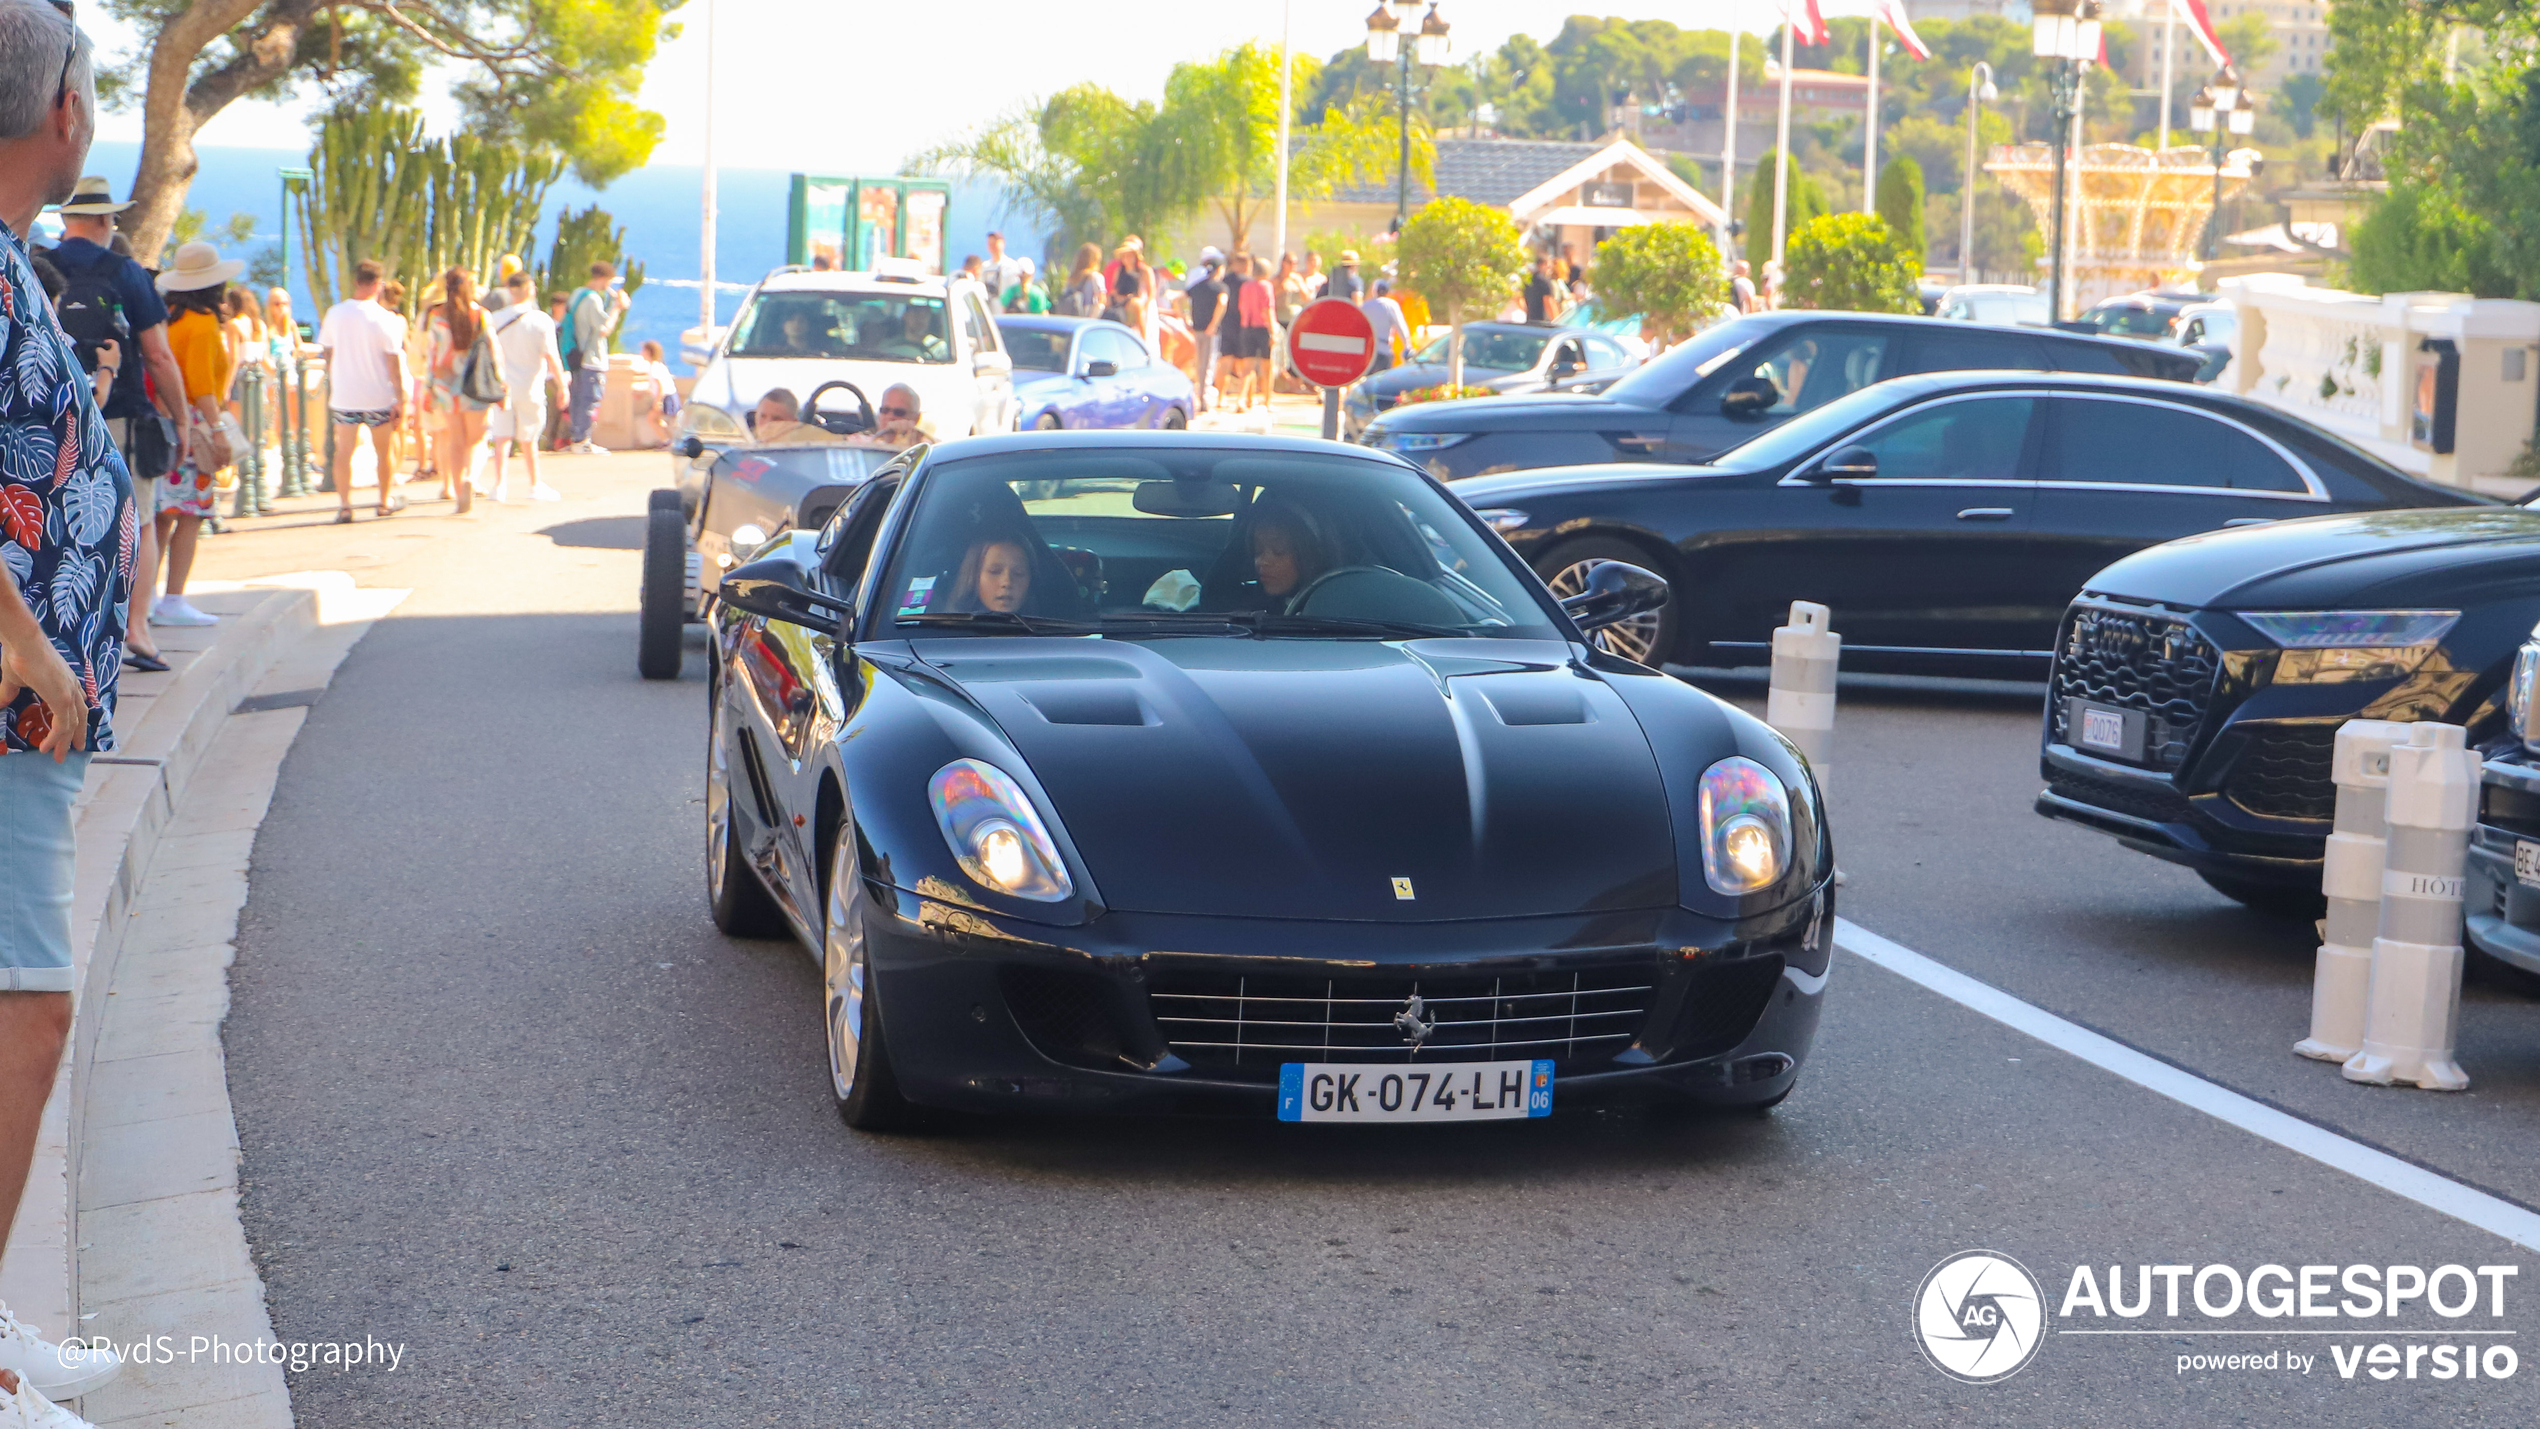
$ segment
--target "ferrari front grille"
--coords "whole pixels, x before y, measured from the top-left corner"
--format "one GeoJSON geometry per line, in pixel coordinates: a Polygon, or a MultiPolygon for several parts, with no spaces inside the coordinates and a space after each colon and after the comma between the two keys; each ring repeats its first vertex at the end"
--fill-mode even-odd
{"type": "Polygon", "coordinates": [[[1167,975],[1153,980],[1149,1005],[1171,1050],[1195,1067],[1273,1077],[1284,1061],[1328,1061],[1377,1063],[1456,1062],[1547,1058],[1579,1068],[1606,1062],[1630,1045],[1645,1021],[1656,987],[1655,966],[1479,976],[1422,977],[1353,975],[1332,977],[1228,974],[1167,975]]]}

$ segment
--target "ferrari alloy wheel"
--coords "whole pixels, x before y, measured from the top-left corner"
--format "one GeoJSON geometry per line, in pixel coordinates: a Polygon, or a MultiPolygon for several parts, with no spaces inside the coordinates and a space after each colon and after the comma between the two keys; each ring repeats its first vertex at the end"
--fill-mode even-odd
{"type": "MultiPolygon", "coordinates": [[[[1676,600],[1672,596],[1661,609],[1626,619],[1592,633],[1590,640],[1609,653],[1656,669],[1671,653],[1676,600]]],[[[1556,600],[1583,593],[1590,570],[1599,563],[1610,560],[1645,566],[1650,562],[1646,554],[1620,541],[1594,538],[1564,544],[1539,567],[1556,600]]]]}
{"type": "Polygon", "coordinates": [[[710,726],[706,792],[708,889],[711,915],[718,929],[734,937],[762,938],[783,936],[787,930],[780,910],[748,864],[734,830],[732,732],[721,685],[717,682],[710,696],[710,726]]]}
{"type": "Polygon", "coordinates": [[[861,876],[857,866],[855,833],[849,826],[838,830],[829,878],[823,941],[825,1027],[833,1091],[843,1120],[859,1130],[886,1130],[914,1124],[918,1110],[900,1096],[874,999],[861,910],[861,876]]]}

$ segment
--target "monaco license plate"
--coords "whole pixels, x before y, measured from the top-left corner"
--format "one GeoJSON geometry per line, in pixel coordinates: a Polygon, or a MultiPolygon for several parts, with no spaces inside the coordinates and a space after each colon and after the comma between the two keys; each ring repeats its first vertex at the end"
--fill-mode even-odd
{"type": "Polygon", "coordinates": [[[1296,1062],[1282,1066],[1277,1116],[1284,1121],[1325,1122],[1407,1122],[1446,1123],[1550,1116],[1553,1098],[1553,1063],[1549,1060],[1516,1060],[1478,1063],[1444,1063],[1426,1067],[1296,1062]]]}
{"type": "Polygon", "coordinates": [[[2540,843],[2528,840],[2517,840],[2515,850],[2514,865],[2516,880],[2525,886],[2540,887],[2540,843]]]}
{"type": "Polygon", "coordinates": [[[2142,712],[2100,705],[2077,699],[2069,700],[2066,725],[2068,734],[2075,746],[2083,751],[2140,761],[2145,753],[2146,717],[2142,712]]]}

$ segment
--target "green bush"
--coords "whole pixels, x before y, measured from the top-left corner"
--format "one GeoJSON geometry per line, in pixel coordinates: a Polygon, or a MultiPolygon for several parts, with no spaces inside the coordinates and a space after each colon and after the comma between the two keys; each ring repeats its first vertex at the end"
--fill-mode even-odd
{"type": "Polygon", "coordinates": [[[1488,317],[1509,294],[1529,261],[1518,226],[1504,209],[1448,195],[1431,201],[1408,219],[1397,243],[1397,267],[1401,286],[1423,296],[1435,317],[1441,317],[1457,329],[1450,345],[1450,384],[1462,383],[1461,328],[1467,316],[1488,317]]]}
{"type": "Polygon", "coordinates": [[[1854,213],[1819,217],[1790,236],[1785,257],[1784,306],[1801,308],[1914,314],[1921,312],[1917,288],[1919,264],[1908,259],[1887,223],[1874,215],[1854,213]]]}
{"type": "Polygon", "coordinates": [[[2493,223],[2462,205],[2456,195],[2444,186],[2398,181],[2350,231],[2350,280],[2356,290],[2368,293],[2419,291],[2465,292],[2480,296],[2520,296],[2520,284],[2499,260],[2493,223]]]}
{"type": "Polygon", "coordinates": [[[1640,317],[1643,336],[1655,346],[1666,346],[1690,335],[1728,299],[1728,281],[1719,252],[1707,234],[1690,222],[1656,222],[1622,230],[1597,248],[1592,278],[1595,295],[1603,312],[1610,317],[1640,317]]]}
{"type": "Polygon", "coordinates": [[[1927,262],[1929,250],[1924,227],[1925,185],[1921,165],[1911,154],[1899,153],[1881,168],[1876,185],[1876,212],[1897,237],[1900,250],[1919,268],[1927,262]]]}

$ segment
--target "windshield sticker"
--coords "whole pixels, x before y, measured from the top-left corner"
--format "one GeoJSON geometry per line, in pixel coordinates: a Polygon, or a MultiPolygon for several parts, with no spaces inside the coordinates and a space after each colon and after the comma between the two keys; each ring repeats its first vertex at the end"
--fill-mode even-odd
{"type": "Polygon", "coordinates": [[[912,578],[898,609],[898,615],[906,616],[924,613],[929,605],[932,593],[938,578],[933,576],[912,578]]]}

